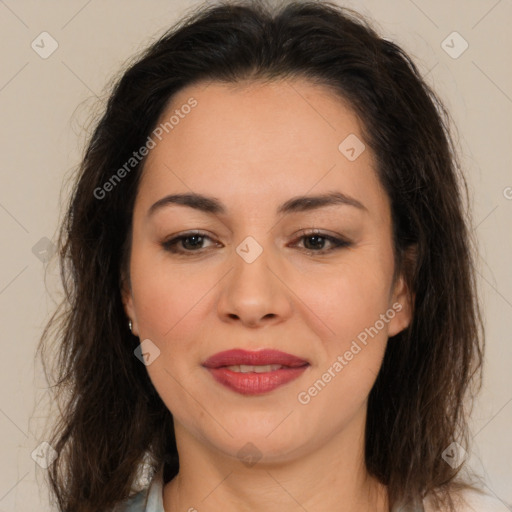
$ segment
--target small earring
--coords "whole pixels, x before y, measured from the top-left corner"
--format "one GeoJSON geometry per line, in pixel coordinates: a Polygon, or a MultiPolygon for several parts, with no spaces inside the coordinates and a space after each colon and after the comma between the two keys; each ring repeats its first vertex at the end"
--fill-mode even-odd
{"type": "Polygon", "coordinates": [[[128,326],[131,332],[132,332],[132,323],[131,318],[128,322],[128,326]]]}

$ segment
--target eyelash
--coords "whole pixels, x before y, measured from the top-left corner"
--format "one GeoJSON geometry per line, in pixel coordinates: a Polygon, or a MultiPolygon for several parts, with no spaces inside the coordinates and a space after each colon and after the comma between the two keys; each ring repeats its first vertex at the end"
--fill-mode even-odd
{"type": "MultiPolygon", "coordinates": [[[[303,252],[309,255],[324,255],[340,249],[350,247],[352,244],[346,240],[328,235],[317,230],[314,230],[304,233],[295,240],[299,240],[311,237],[316,236],[329,241],[334,246],[330,249],[323,249],[316,251],[315,250],[303,249],[303,252]]],[[[203,239],[208,239],[213,240],[207,234],[196,231],[188,232],[181,235],[162,242],[162,247],[167,251],[176,254],[185,256],[189,254],[200,253],[204,251],[202,249],[196,250],[180,250],[176,249],[176,245],[185,239],[195,236],[199,236],[203,239]]]]}

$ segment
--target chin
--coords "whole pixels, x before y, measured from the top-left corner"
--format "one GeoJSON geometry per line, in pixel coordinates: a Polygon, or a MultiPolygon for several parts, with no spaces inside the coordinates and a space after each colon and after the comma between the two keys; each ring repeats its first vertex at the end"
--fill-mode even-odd
{"type": "Polygon", "coordinates": [[[304,437],[303,429],[299,430],[283,428],[277,421],[271,428],[263,428],[261,424],[243,428],[223,424],[233,437],[229,437],[223,429],[220,437],[212,437],[207,435],[209,442],[226,455],[243,461],[247,459],[270,463],[290,461],[301,454],[309,443],[304,437]]]}

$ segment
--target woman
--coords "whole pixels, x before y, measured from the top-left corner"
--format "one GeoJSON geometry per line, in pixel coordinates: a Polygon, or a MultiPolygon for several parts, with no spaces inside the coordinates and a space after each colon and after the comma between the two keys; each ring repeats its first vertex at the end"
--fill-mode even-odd
{"type": "Polygon", "coordinates": [[[114,510],[158,512],[182,511],[301,510],[315,511],[468,510],[470,504],[492,510],[496,503],[478,493],[461,472],[468,443],[466,406],[480,385],[483,339],[473,265],[473,252],[463,200],[466,191],[449,134],[446,112],[404,51],[378,35],[353,12],[328,3],[288,3],[276,11],[256,1],[207,6],[170,30],[133,64],[116,84],[83,159],[60,240],[67,299],[61,318],[58,388],[65,405],[52,444],[59,456],[48,471],[60,511],[83,512],[114,510]]]}

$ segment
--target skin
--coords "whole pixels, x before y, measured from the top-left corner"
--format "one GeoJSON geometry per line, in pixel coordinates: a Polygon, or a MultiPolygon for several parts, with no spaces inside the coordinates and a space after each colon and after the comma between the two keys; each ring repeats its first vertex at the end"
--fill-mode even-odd
{"type": "Polygon", "coordinates": [[[337,148],[350,133],[363,140],[360,120],[344,101],[324,87],[299,79],[269,83],[195,84],[177,93],[160,119],[165,120],[192,96],[199,104],[151,150],[146,162],[134,209],[129,281],[123,289],[125,309],[140,340],[151,339],[161,353],[147,368],[156,389],[173,415],[180,462],[180,474],[164,487],[165,512],[190,510],[271,512],[289,510],[323,511],[388,510],[386,489],[366,473],[364,462],[364,430],[368,396],[378,373],[388,339],[410,324],[409,293],[400,275],[393,283],[394,263],[389,199],[376,176],[374,158],[368,146],[355,161],[349,161],[337,148]],[[217,383],[201,363],[214,353],[232,348],[281,350],[310,361],[310,366],[298,379],[260,396],[243,396],[217,383]],[[403,307],[307,405],[298,402],[298,393],[308,390],[349,347],[358,334],[371,326],[397,302],[403,307]],[[340,204],[278,217],[277,206],[294,196],[319,194],[336,190],[359,200],[366,210],[340,204]],[[212,215],[181,205],[169,205],[148,216],[149,206],[168,194],[192,192],[216,197],[226,206],[227,214],[212,215]],[[168,252],[160,244],[171,236],[198,229],[211,238],[178,245],[187,257],[168,252]],[[264,251],[251,263],[246,262],[235,250],[248,235],[254,238],[264,251]],[[310,228],[351,241],[351,245],[320,254],[334,246],[327,240],[313,241],[302,233],[310,228]],[[250,467],[241,462],[238,451],[250,441],[262,457],[250,467]]]}

